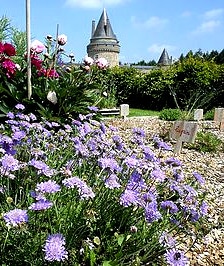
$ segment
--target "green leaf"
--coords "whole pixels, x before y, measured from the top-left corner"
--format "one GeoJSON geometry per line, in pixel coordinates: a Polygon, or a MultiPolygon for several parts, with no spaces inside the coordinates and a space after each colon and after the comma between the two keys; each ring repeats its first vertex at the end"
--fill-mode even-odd
{"type": "Polygon", "coordinates": [[[119,235],[117,239],[119,247],[120,246],[121,246],[125,238],[126,237],[122,234],[120,235],[119,235]]]}

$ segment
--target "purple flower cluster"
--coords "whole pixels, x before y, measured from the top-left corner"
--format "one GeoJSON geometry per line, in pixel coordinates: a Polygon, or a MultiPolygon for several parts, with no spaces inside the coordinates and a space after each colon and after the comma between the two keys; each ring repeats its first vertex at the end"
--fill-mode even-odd
{"type": "Polygon", "coordinates": [[[47,193],[55,193],[59,191],[60,191],[60,186],[53,180],[47,180],[49,181],[42,182],[37,184],[36,186],[36,190],[37,192],[42,194],[47,193]]]}
{"type": "Polygon", "coordinates": [[[77,177],[69,177],[71,178],[64,179],[62,182],[64,185],[65,186],[70,189],[75,187],[78,188],[78,191],[81,199],[85,199],[94,198],[95,196],[95,195],[91,188],[87,186],[87,184],[82,180],[77,177]]]}
{"type": "Polygon", "coordinates": [[[46,176],[50,177],[54,174],[54,170],[52,169],[42,161],[40,160],[32,159],[27,163],[30,165],[34,167],[38,170],[38,174],[42,174],[46,176]]]}
{"type": "Polygon", "coordinates": [[[44,199],[41,199],[36,202],[31,204],[32,205],[28,208],[31,210],[37,211],[44,210],[51,208],[53,205],[53,203],[48,200],[44,199]]]}
{"type": "Polygon", "coordinates": [[[58,262],[66,260],[68,257],[68,253],[65,247],[65,238],[60,234],[52,234],[54,235],[49,235],[44,246],[43,250],[45,253],[45,260],[50,261],[48,262],[58,261],[58,262]]]}
{"type": "Polygon", "coordinates": [[[24,223],[27,223],[28,221],[28,215],[26,210],[19,209],[15,209],[3,214],[3,218],[8,226],[14,226],[12,227],[18,226],[24,223]]]}

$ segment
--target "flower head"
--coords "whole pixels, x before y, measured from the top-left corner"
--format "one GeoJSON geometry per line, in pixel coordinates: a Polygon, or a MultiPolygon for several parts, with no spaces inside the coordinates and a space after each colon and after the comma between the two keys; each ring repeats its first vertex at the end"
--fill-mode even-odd
{"type": "Polygon", "coordinates": [[[52,234],[54,235],[49,235],[44,246],[43,250],[45,253],[45,260],[52,262],[55,261],[63,261],[68,258],[68,253],[65,248],[65,238],[60,234],[52,234]]]}
{"type": "Polygon", "coordinates": [[[60,191],[60,187],[55,181],[49,180],[45,182],[38,183],[36,187],[36,191],[42,193],[54,193],[60,191]]]}
{"type": "Polygon", "coordinates": [[[84,63],[89,66],[93,65],[94,61],[92,58],[86,55],[84,58],[84,63]]]}
{"type": "Polygon", "coordinates": [[[34,203],[33,202],[29,208],[31,210],[39,211],[41,210],[45,210],[51,208],[53,205],[53,203],[48,200],[44,199],[40,199],[40,200],[34,203]]]}
{"type": "Polygon", "coordinates": [[[168,250],[165,255],[166,260],[168,264],[168,265],[173,266],[184,266],[188,264],[188,259],[185,257],[183,252],[179,250],[173,248],[173,249],[168,250]]]}
{"type": "Polygon", "coordinates": [[[47,98],[51,103],[56,104],[57,102],[57,96],[55,91],[49,91],[47,95],[47,98]]]}
{"type": "Polygon", "coordinates": [[[31,44],[31,51],[38,54],[43,52],[45,48],[45,45],[41,42],[38,40],[34,40],[31,44]]]}
{"type": "Polygon", "coordinates": [[[4,46],[4,53],[8,56],[15,56],[16,52],[16,51],[13,45],[9,43],[5,43],[4,46]]]}
{"type": "Polygon", "coordinates": [[[97,64],[98,68],[103,69],[107,68],[109,65],[108,61],[104,58],[100,58],[96,61],[96,66],[97,64]]]}
{"type": "Polygon", "coordinates": [[[29,222],[28,221],[28,217],[27,212],[28,211],[19,209],[16,209],[12,210],[4,214],[3,217],[5,221],[8,226],[12,225],[13,226],[17,226],[23,223],[29,222]]]}
{"type": "Polygon", "coordinates": [[[57,40],[59,45],[65,45],[67,42],[67,36],[63,34],[59,35],[57,40]]]}
{"type": "Polygon", "coordinates": [[[78,191],[81,199],[85,199],[94,198],[95,196],[95,195],[91,188],[87,186],[87,184],[82,180],[77,177],[69,177],[71,178],[64,179],[62,182],[64,185],[65,186],[70,189],[70,188],[74,188],[74,187],[78,188],[78,191]]]}

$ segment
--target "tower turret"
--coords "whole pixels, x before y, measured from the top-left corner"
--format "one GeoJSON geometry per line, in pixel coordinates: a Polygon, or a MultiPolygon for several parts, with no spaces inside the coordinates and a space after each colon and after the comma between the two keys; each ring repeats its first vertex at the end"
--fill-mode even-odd
{"type": "Polygon", "coordinates": [[[98,23],[96,27],[95,26],[95,21],[92,21],[92,30],[90,42],[88,46],[87,47],[87,54],[94,59],[101,58],[99,57],[104,57],[109,62],[110,66],[114,66],[119,65],[119,58],[120,46],[116,36],[113,31],[111,24],[106,11],[105,8],[104,8],[98,23]]]}

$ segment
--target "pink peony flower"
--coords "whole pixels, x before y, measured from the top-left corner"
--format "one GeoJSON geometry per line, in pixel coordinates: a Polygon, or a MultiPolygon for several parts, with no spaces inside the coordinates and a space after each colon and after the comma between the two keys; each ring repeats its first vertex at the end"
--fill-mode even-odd
{"type": "Polygon", "coordinates": [[[45,48],[45,45],[39,41],[38,40],[34,40],[31,44],[31,51],[38,54],[43,52],[45,48]]]}
{"type": "Polygon", "coordinates": [[[90,57],[86,55],[84,59],[84,63],[89,66],[93,64],[94,62],[94,60],[90,57]]]}
{"type": "Polygon", "coordinates": [[[13,45],[9,43],[5,43],[4,46],[4,53],[8,56],[15,56],[16,52],[16,51],[13,45]]]}
{"type": "Polygon", "coordinates": [[[58,44],[61,45],[65,45],[67,42],[67,36],[63,34],[62,34],[58,36],[58,44]]]}
{"type": "Polygon", "coordinates": [[[96,61],[96,65],[101,69],[104,69],[108,67],[109,65],[108,61],[104,58],[100,58],[96,61]]]}

